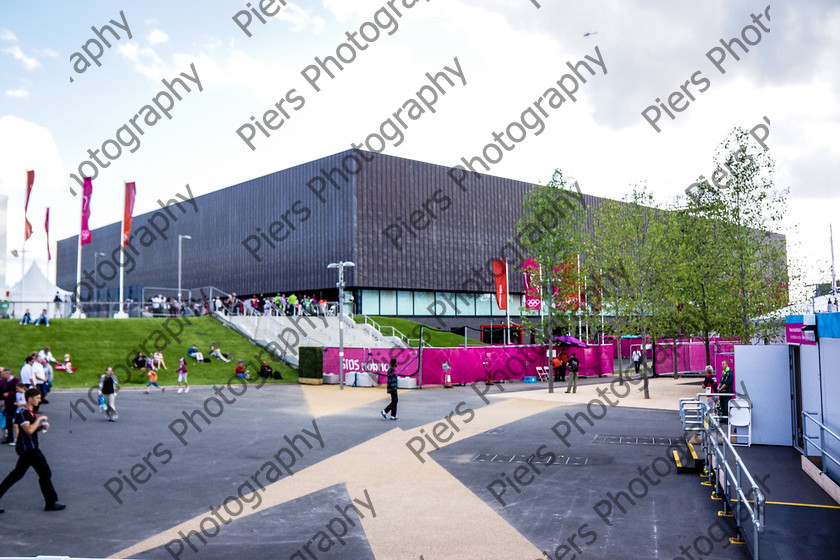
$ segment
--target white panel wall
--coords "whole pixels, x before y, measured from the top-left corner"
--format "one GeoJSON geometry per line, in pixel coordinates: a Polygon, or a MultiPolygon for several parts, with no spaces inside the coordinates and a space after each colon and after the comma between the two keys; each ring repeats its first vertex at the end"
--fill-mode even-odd
{"type": "MultiPolygon", "coordinates": [[[[819,346],[801,345],[800,352],[802,407],[803,411],[817,413],[816,419],[822,422],[821,409],[821,393],[819,367],[819,346]]],[[[807,422],[804,426],[807,434],[812,435],[817,433],[814,422],[807,422]]],[[[819,454],[817,450],[809,446],[805,439],[805,454],[810,456],[819,454]]]]}
{"type": "MultiPolygon", "coordinates": [[[[820,338],[819,342],[821,365],[823,423],[836,433],[840,434],[840,339],[828,338],[820,338]]],[[[826,438],[825,445],[834,457],[840,460],[840,442],[831,438],[826,438]]],[[[825,468],[835,481],[840,481],[840,467],[829,460],[825,460],[825,468]]]]}
{"type": "Polygon", "coordinates": [[[791,419],[791,399],[788,345],[735,346],[736,381],[736,392],[741,393],[747,392],[752,403],[752,442],[756,444],[791,446],[793,442],[791,419]]]}

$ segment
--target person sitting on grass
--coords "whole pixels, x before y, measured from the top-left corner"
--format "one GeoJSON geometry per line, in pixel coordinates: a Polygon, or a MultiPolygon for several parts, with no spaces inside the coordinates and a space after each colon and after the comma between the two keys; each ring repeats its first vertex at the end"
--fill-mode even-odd
{"type": "Polygon", "coordinates": [[[138,351],[132,362],[132,367],[136,369],[146,369],[146,356],[142,352],[138,351]]]}
{"type": "Polygon", "coordinates": [[[64,360],[62,364],[57,364],[54,369],[67,372],[68,373],[73,373],[78,369],[72,365],[70,354],[64,354],[64,360]]]}
{"type": "Polygon", "coordinates": [[[21,325],[31,324],[33,322],[32,321],[29,309],[26,309],[19,323],[21,325]]]}
{"type": "Polygon", "coordinates": [[[268,364],[268,363],[264,361],[261,366],[259,373],[260,377],[267,379],[271,378],[273,375],[277,379],[282,379],[282,377],[279,372],[280,371],[275,372],[268,364]]]}
{"type": "Polygon", "coordinates": [[[161,369],[167,370],[165,363],[163,355],[160,349],[157,349],[153,357],[153,367],[157,370],[161,369]]]}
{"type": "Polygon", "coordinates": [[[209,355],[225,362],[231,362],[225,355],[221,353],[220,348],[211,345],[209,355]]]}
{"type": "Polygon", "coordinates": [[[200,363],[204,361],[203,355],[198,349],[196,345],[193,345],[188,349],[187,354],[188,356],[193,358],[200,363]]]}
{"type": "Polygon", "coordinates": [[[235,376],[244,379],[251,379],[249,372],[245,370],[243,366],[243,362],[239,361],[237,365],[235,372],[235,376]]]}
{"type": "Polygon", "coordinates": [[[44,324],[48,327],[49,327],[49,321],[46,309],[43,309],[37,320],[34,323],[35,327],[43,323],[44,324]]]}

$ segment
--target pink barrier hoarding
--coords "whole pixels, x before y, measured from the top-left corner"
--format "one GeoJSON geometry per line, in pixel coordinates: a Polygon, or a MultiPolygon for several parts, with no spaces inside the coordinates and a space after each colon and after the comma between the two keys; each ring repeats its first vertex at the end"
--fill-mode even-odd
{"type": "MultiPolygon", "coordinates": [[[[548,366],[547,346],[478,346],[466,348],[427,348],[423,350],[422,385],[444,385],[444,362],[450,365],[449,373],[453,384],[463,384],[485,380],[489,369],[495,379],[511,379],[520,380],[527,376],[537,376],[536,366],[548,366]]],[[[389,362],[391,358],[397,359],[397,373],[401,376],[418,376],[418,351],[414,349],[382,349],[344,348],[344,373],[367,371],[381,383],[385,382],[389,362]]],[[[584,376],[613,374],[612,345],[598,345],[582,349],[576,348],[568,350],[570,357],[573,351],[580,362],[579,375],[584,376]]],[[[339,353],[337,348],[326,348],[324,352],[323,373],[339,374],[339,353]]]]}

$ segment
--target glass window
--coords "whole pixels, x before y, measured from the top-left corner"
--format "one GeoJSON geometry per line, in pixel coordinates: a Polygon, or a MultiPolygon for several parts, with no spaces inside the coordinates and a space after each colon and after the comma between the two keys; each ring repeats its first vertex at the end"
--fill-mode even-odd
{"type": "Polygon", "coordinates": [[[362,300],[361,313],[365,315],[380,315],[379,290],[361,290],[362,300]]]}
{"type": "Polygon", "coordinates": [[[397,314],[397,300],[396,291],[392,290],[380,290],[380,310],[379,314],[389,316],[397,314]]]}
{"type": "Polygon", "coordinates": [[[520,310],[520,305],[522,305],[522,300],[521,295],[517,294],[510,294],[510,316],[519,316],[522,314],[520,310]]]}
{"type": "Polygon", "coordinates": [[[488,316],[492,315],[491,305],[495,307],[495,301],[494,294],[488,294],[476,294],[475,301],[476,315],[483,316],[488,316]]]}
{"type": "Polygon", "coordinates": [[[413,294],[411,291],[397,291],[397,314],[404,316],[414,315],[413,294]]]}
{"type": "Polygon", "coordinates": [[[435,315],[446,316],[455,316],[457,313],[457,307],[456,294],[449,292],[435,292],[435,315]]]}
{"type": "Polygon", "coordinates": [[[457,313],[458,315],[473,316],[476,314],[475,297],[473,293],[461,293],[456,295],[457,313]]]}
{"type": "Polygon", "coordinates": [[[414,291],[414,314],[418,316],[430,316],[435,309],[435,305],[434,292],[428,292],[414,291]]]}

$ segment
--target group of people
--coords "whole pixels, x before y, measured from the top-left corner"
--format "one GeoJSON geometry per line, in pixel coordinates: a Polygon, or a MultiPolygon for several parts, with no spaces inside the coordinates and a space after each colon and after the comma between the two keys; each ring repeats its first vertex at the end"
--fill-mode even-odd
{"type": "Polygon", "coordinates": [[[579,368],[579,360],[574,352],[569,356],[565,348],[562,348],[560,352],[552,360],[554,381],[559,382],[566,382],[566,376],[568,371],[569,381],[567,387],[566,393],[576,393],[579,368]]]}
{"type": "Polygon", "coordinates": [[[49,319],[46,308],[43,309],[42,312],[35,321],[33,321],[29,309],[27,308],[24,313],[20,320],[19,324],[22,325],[32,324],[36,326],[43,324],[47,327],[49,327],[49,319]]]}
{"type": "Polygon", "coordinates": [[[15,446],[18,459],[14,468],[0,483],[0,499],[17,482],[23,477],[31,466],[38,475],[40,488],[45,501],[45,511],[61,511],[66,506],[60,502],[51,481],[51,471],[45,457],[39,447],[38,434],[47,432],[49,425],[48,417],[39,410],[41,405],[50,403],[46,398],[53,379],[53,368],[51,364],[56,364],[54,369],[66,369],[70,355],[66,355],[65,364],[58,364],[52,355],[48,346],[41,350],[27,355],[18,379],[8,368],[0,368],[0,395],[4,407],[3,416],[6,433],[3,443],[15,446]]]}
{"type": "Polygon", "coordinates": [[[709,399],[712,405],[717,407],[719,416],[723,417],[724,424],[728,415],[728,405],[734,391],[734,376],[727,360],[721,363],[722,371],[719,383],[712,365],[708,365],[705,370],[705,377],[702,384],[708,394],[723,393],[727,395],[715,396],[710,396],[709,399]]]}
{"type": "Polygon", "coordinates": [[[223,301],[219,296],[215,298],[213,303],[214,311],[225,314],[253,312],[261,315],[276,316],[327,315],[329,307],[326,299],[319,299],[314,294],[310,296],[304,295],[299,297],[295,294],[288,295],[278,293],[273,297],[262,294],[244,299],[238,299],[235,291],[223,301]]]}

